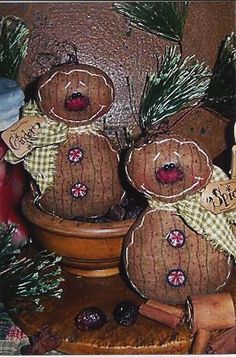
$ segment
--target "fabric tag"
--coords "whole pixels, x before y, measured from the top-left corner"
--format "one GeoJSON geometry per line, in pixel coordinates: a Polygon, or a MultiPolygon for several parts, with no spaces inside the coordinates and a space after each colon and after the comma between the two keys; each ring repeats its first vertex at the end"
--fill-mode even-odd
{"type": "Polygon", "coordinates": [[[217,214],[235,209],[236,209],[236,180],[226,180],[224,181],[219,181],[211,182],[207,185],[202,193],[201,200],[201,205],[205,207],[206,209],[211,211],[212,213],[217,214]]]}
{"type": "Polygon", "coordinates": [[[16,157],[21,158],[30,152],[33,146],[34,140],[37,136],[37,134],[43,122],[45,122],[44,118],[40,116],[27,116],[14,124],[2,133],[2,138],[10,150],[14,153],[16,157]]]}

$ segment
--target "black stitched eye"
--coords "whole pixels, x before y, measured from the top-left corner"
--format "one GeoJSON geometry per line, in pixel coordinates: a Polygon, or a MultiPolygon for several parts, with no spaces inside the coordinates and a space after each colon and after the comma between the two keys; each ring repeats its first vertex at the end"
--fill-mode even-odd
{"type": "Polygon", "coordinates": [[[167,163],[169,164],[165,164],[163,167],[164,169],[169,171],[170,170],[174,169],[176,167],[174,163],[167,163]]]}
{"type": "Polygon", "coordinates": [[[82,94],[79,92],[74,92],[73,94],[72,92],[71,98],[74,99],[80,97],[82,94]]]}

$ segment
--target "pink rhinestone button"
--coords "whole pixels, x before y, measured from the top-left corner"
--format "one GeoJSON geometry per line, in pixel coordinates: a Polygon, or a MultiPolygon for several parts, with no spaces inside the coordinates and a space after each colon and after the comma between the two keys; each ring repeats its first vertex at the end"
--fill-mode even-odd
{"type": "Polygon", "coordinates": [[[88,191],[88,187],[84,184],[80,182],[79,182],[75,184],[71,187],[71,195],[75,198],[83,198],[87,195],[88,191]]]}
{"type": "Polygon", "coordinates": [[[176,248],[182,248],[185,243],[185,236],[183,232],[177,229],[173,230],[172,230],[168,233],[167,240],[170,246],[176,248]]]}
{"type": "Polygon", "coordinates": [[[83,158],[83,151],[78,147],[74,148],[69,149],[68,156],[69,161],[73,163],[77,163],[81,161],[83,158]]]}
{"type": "Polygon", "coordinates": [[[174,269],[170,270],[167,276],[167,282],[168,282],[170,286],[176,287],[180,287],[184,285],[185,285],[186,281],[186,276],[184,272],[180,269],[174,269]]]}

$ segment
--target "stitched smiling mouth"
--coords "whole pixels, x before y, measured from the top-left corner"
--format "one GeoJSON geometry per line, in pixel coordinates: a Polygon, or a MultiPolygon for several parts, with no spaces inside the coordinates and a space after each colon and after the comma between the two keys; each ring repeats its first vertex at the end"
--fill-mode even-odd
{"type": "Polygon", "coordinates": [[[74,92],[76,93],[72,93],[65,101],[65,108],[70,111],[74,111],[76,112],[84,110],[89,106],[90,102],[89,98],[79,92],[74,92]]]}
{"type": "Polygon", "coordinates": [[[182,170],[173,163],[167,163],[164,165],[156,171],[156,178],[158,182],[166,184],[172,184],[183,180],[184,174],[182,170]]]}

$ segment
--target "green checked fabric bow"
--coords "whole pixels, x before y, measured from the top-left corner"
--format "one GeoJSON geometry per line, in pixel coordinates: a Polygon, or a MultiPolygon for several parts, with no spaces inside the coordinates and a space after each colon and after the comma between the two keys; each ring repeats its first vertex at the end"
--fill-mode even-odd
{"type": "Polygon", "coordinates": [[[5,160],[13,164],[23,161],[25,169],[28,171],[38,184],[41,194],[43,194],[47,188],[53,187],[56,167],[56,158],[59,145],[67,140],[69,133],[76,133],[80,134],[86,132],[95,132],[97,131],[93,125],[88,125],[72,128],[63,123],[56,122],[48,117],[40,111],[35,103],[30,103],[23,107],[23,117],[28,116],[40,116],[44,118],[44,122],[41,126],[36,138],[33,138],[31,151],[22,158],[16,157],[9,149],[5,156],[5,160]]]}
{"type": "MultiPolygon", "coordinates": [[[[149,200],[150,207],[156,209],[173,211],[182,218],[184,222],[196,232],[202,235],[217,249],[233,256],[236,261],[236,238],[232,228],[232,224],[236,224],[236,211],[231,211],[218,214],[214,214],[203,207],[200,202],[201,196],[201,192],[198,192],[178,202],[174,203],[164,203],[159,201],[149,200]]],[[[220,181],[229,179],[227,175],[218,167],[214,166],[211,181],[220,181]]]]}

